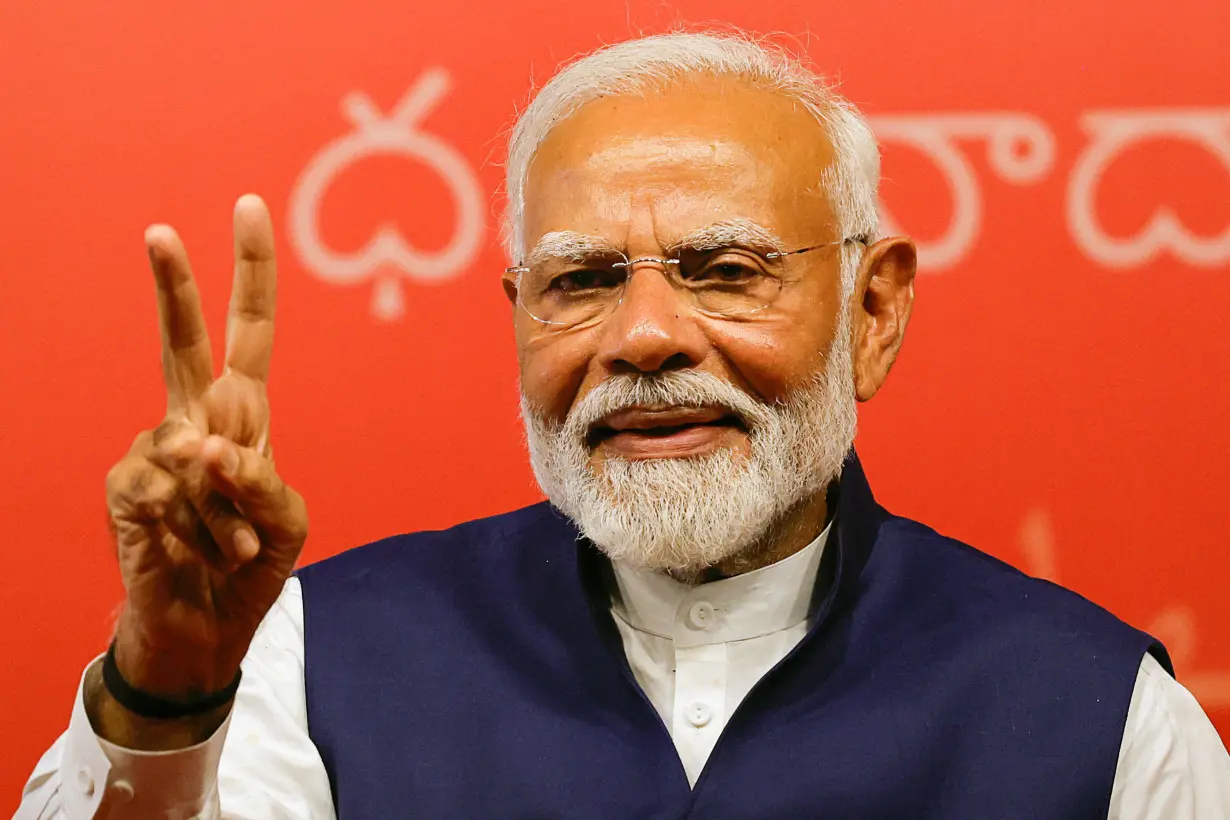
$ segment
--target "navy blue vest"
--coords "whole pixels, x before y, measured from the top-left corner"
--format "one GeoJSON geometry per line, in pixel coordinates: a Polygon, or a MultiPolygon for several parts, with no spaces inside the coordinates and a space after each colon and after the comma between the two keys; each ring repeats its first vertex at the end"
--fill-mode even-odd
{"type": "Polygon", "coordinates": [[[1033,578],[910,520],[892,516],[875,503],[857,459],[851,457],[840,484],[835,530],[818,583],[823,600],[807,638],[756,685],[732,716],[694,789],[690,789],[671,739],[630,672],[606,602],[606,560],[546,503],[440,532],[396,536],[301,569],[305,605],[306,689],[309,731],[327,767],[340,820],[423,818],[732,820],[750,818],[1020,819],[1105,818],[1128,706],[1139,663],[1147,651],[1169,666],[1161,646],[1074,593],[1033,578]]]}

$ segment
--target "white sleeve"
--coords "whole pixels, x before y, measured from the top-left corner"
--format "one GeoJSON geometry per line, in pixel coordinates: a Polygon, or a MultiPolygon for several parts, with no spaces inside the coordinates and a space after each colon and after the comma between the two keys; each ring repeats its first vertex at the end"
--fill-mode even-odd
{"type": "Polygon", "coordinates": [[[299,579],[291,578],[258,630],[243,664],[243,676],[230,716],[208,740],[189,749],[158,753],[127,750],[96,737],[90,725],[79,688],[69,728],[40,759],[27,783],[14,820],[190,820],[267,820],[331,820],[335,817],[327,774],[321,759],[308,734],[304,683],[303,600],[299,579]]]}
{"type": "Polygon", "coordinates": [[[1141,664],[1127,717],[1110,804],[1109,820],[1230,820],[1230,756],[1211,723],[1192,694],[1167,673],[1153,657],[1147,654],[1141,664]]]}

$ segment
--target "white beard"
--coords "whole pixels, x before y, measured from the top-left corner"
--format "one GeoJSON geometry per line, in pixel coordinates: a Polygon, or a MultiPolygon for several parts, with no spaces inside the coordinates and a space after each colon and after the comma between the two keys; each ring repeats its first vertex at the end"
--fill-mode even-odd
{"type": "Polygon", "coordinates": [[[778,404],[766,404],[711,374],[689,370],[668,371],[654,376],[617,375],[595,387],[568,415],[562,424],[545,421],[522,394],[521,404],[531,462],[537,481],[551,502],[571,518],[585,535],[612,559],[654,569],[696,572],[746,551],[765,538],[784,516],[836,480],[855,437],[857,416],[852,370],[851,332],[848,308],[842,310],[822,374],[778,404]],[[752,455],[746,458],[728,449],[699,457],[632,460],[610,457],[602,462],[600,474],[593,469],[588,436],[594,423],[619,410],[645,406],[720,407],[738,416],[748,429],[752,455]]]}

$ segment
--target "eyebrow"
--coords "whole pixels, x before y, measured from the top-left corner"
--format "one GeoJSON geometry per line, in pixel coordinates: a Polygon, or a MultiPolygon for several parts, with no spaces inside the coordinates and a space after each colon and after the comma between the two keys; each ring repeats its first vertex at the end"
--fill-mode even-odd
{"type": "Polygon", "coordinates": [[[701,251],[730,247],[744,247],[766,254],[783,252],[786,248],[784,241],[771,231],[750,219],[742,218],[734,218],[714,223],[696,230],[673,243],[667,248],[667,253],[684,248],[701,251]]]}
{"type": "Polygon", "coordinates": [[[578,261],[597,254],[620,252],[618,247],[605,238],[566,230],[549,232],[543,235],[528,254],[526,264],[531,266],[547,259],[567,259],[578,261]]]}
{"type": "MultiPolygon", "coordinates": [[[[667,255],[684,248],[700,251],[713,250],[726,247],[745,247],[765,254],[780,253],[785,250],[785,242],[771,231],[750,219],[734,218],[716,222],[698,229],[673,242],[664,249],[667,255]]],[[[547,232],[538,241],[527,256],[526,264],[531,266],[547,259],[567,259],[578,261],[594,255],[608,253],[623,253],[622,249],[606,238],[567,230],[547,232]]]]}

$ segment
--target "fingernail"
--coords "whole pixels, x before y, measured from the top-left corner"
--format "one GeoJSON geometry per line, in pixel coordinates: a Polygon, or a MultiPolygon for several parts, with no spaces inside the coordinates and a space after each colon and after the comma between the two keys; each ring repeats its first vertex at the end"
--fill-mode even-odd
{"type": "Polygon", "coordinates": [[[233,539],[237,560],[243,564],[256,556],[260,548],[259,542],[253,534],[249,530],[240,529],[234,534],[233,539]]]}

